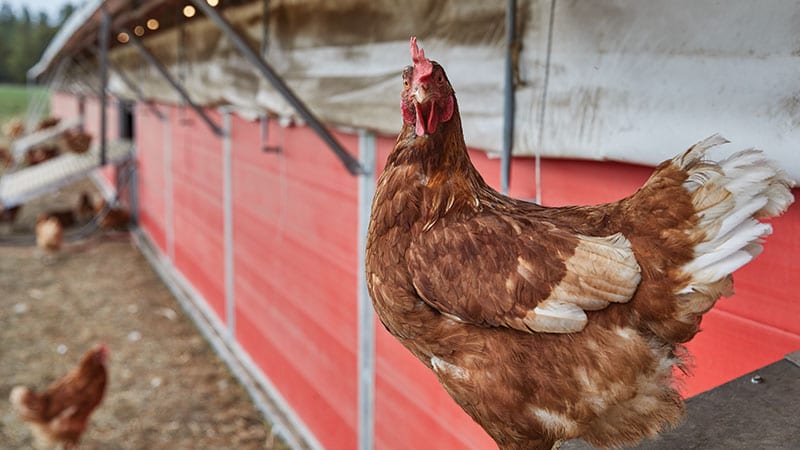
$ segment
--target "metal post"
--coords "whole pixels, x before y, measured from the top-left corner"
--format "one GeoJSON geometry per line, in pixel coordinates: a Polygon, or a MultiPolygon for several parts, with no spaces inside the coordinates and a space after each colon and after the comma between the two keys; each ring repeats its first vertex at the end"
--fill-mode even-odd
{"type": "Polygon", "coordinates": [[[106,4],[102,5],[102,19],[100,29],[99,41],[100,47],[100,90],[99,94],[100,104],[100,165],[104,166],[107,161],[107,98],[106,94],[108,82],[108,56],[110,23],[111,19],[106,4]]]}
{"type": "Polygon", "coordinates": [[[223,189],[224,263],[225,271],[224,276],[227,331],[231,340],[235,340],[236,336],[235,327],[235,288],[233,223],[232,166],[231,112],[226,109],[222,111],[224,132],[223,143],[223,162],[222,171],[223,189]]]}
{"type": "Polygon", "coordinates": [[[173,191],[172,162],[173,158],[172,139],[172,131],[171,120],[167,114],[167,120],[162,121],[163,129],[164,181],[164,200],[165,210],[164,215],[165,221],[164,225],[165,231],[166,249],[167,255],[171,264],[175,264],[174,212],[173,191]]]}
{"type": "Polygon", "coordinates": [[[223,130],[215,123],[211,119],[202,108],[192,101],[190,97],[181,84],[172,77],[167,70],[141,42],[133,33],[128,33],[130,42],[137,48],[147,62],[157,70],[162,76],[179,94],[184,101],[194,110],[216,135],[223,136],[224,134],[223,130]]]}
{"type": "Polygon", "coordinates": [[[513,146],[514,132],[515,97],[514,74],[514,55],[516,44],[516,0],[508,0],[507,3],[505,19],[506,35],[505,85],[504,88],[504,112],[503,145],[501,157],[501,190],[503,194],[508,194],[510,181],[510,170],[513,146]]]}
{"type": "Polygon", "coordinates": [[[375,134],[362,130],[359,134],[359,156],[361,171],[358,177],[358,320],[359,327],[358,370],[359,381],[358,386],[358,416],[359,450],[372,450],[374,446],[374,425],[375,353],[375,317],[366,282],[365,262],[366,240],[375,188],[375,170],[376,148],[375,134]]]}
{"type": "Polygon", "coordinates": [[[356,175],[362,173],[362,169],[356,159],[350,155],[283,80],[249,45],[246,41],[233,27],[229,22],[204,0],[190,0],[199,9],[229,37],[234,45],[250,63],[254,65],[259,71],[297,112],[317,134],[327,144],[346,167],[351,174],[356,175]]]}
{"type": "Polygon", "coordinates": [[[82,133],[85,129],[85,95],[79,94],[77,98],[78,104],[79,128],[82,133]]]}

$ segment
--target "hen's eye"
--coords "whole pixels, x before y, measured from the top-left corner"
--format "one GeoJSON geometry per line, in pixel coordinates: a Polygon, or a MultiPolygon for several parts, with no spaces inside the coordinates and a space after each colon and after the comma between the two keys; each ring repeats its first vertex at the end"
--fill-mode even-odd
{"type": "Polygon", "coordinates": [[[442,74],[439,74],[437,77],[437,81],[438,83],[442,83],[444,82],[444,78],[442,74]]]}
{"type": "Polygon", "coordinates": [[[408,80],[405,80],[404,78],[403,83],[404,87],[408,87],[409,85],[409,84],[408,80]]]}

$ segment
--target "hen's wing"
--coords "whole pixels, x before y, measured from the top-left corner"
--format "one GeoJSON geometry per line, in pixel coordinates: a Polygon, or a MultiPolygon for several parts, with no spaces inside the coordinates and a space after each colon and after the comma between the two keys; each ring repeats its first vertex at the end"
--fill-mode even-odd
{"type": "Polygon", "coordinates": [[[640,268],[633,254],[630,242],[621,234],[599,237],[572,234],[549,223],[494,213],[487,213],[462,222],[441,222],[415,238],[406,256],[416,293],[428,304],[454,319],[482,326],[503,326],[529,332],[569,333],[582,330],[588,320],[585,311],[604,309],[610,302],[623,303],[631,299],[641,281],[640,268]]]}

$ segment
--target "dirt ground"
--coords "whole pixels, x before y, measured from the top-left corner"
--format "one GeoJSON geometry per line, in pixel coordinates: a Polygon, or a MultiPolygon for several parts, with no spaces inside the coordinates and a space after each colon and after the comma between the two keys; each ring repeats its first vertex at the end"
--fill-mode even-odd
{"type": "MultiPolygon", "coordinates": [[[[281,449],[288,448],[276,437],[240,386],[182,311],[179,305],[131,242],[127,233],[104,234],[98,232],[83,240],[71,243],[52,261],[44,261],[33,246],[0,247],[0,449],[26,449],[34,446],[30,430],[13,412],[8,401],[10,390],[21,383],[40,390],[76,365],[82,354],[95,343],[105,342],[110,350],[110,379],[105,399],[91,418],[89,427],[81,442],[80,449],[281,449]]],[[[11,234],[15,236],[30,235],[37,212],[50,208],[65,208],[75,204],[82,189],[96,192],[88,179],[24,206],[11,234]]]]}

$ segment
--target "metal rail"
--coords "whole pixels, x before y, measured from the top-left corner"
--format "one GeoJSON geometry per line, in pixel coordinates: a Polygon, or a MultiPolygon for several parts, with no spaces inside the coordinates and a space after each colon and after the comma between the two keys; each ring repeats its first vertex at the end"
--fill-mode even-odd
{"type": "Polygon", "coordinates": [[[107,124],[108,120],[107,113],[107,93],[106,95],[108,80],[108,55],[110,26],[111,18],[105,2],[102,7],[102,16],[98,40],[100,45],[100,54],[99,69],[100,81],[99,94],[100,106],[100,165],[105,166],[107,162],[107,124]]]}
{"type": "Polygon", "coordinates": [[[508,194],[510,182],[510,170],[513,146],[514,135],[515,101],[514,70],[516,46],[516,0],[508,0],[506,10],[505,20],[506,34],[506,51],[505,70],[504,103],[503,144],[501,158],[501,190],[503,194],[508,194]]]}
{"type": "Polygon", "coordinates": [[[255,66],[264,77],[284,98],[331,149],[345,166],[351,174],[356,175],[365,173],[357,159],[348,153],[344,148],[275,71],[272,67],[261,58],[249,45],[245,40],[222,15],[204,0],[190,0],[199,9],[232,41],[234,45],[251,64],[255,66]]]}
{"type": "Polygon", "coordinates": [[[367,287],[365,261],[366,241],[375,186],[376,139],[373,133],[362,130],[359,134],[359,156],[363,172],[358,178],[358,289],[357,293],[358,313],[358,425],[359,450],[372,450],[375,446],[375,434],[374,429],[375,411],[375,315],[367,287]]]}

